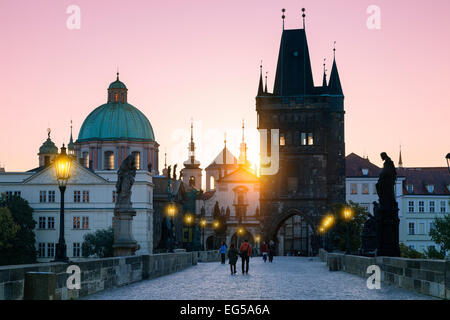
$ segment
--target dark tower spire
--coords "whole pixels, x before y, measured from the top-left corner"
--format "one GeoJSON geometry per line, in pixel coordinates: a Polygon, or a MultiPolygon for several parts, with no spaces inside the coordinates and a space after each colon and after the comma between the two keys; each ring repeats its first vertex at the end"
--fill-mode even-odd
{"type": "Polygon", "coordinates": [[[333,64],[332,69],[330,75],[330,79],[328,87],[329,89],[329,93],[332,94],[339,95],[343,95],[340,79],[336,63],[335,57],[335,53],[336,49],[335,46],[336,42],[334,42],[333,55],[333,64]]]}
{"type": "Polygon", "coordinates": [[[264,94],[263,86],[262,69],[262,62],[261,60],[260,71],[260,76],[258,90],[258,94],[256,95],[260,96],[264,94]]]}
{"type": "Polygon", "coordinates": [[[265,80],[265,93],[268,93],[267,85],[268,71],[266,71],[265,80]]]}
{"type": "Polygon", "coordinates": [[[283,30],[284,32],[284,27],[285,13],[286,9],[284,8],[280,11],[282,11],[282,20],[283,30]]]}
{"type": "Polygon", "coordinates": [[[401,144],[400,146],[399,159],[398,166],[399,168],[403,168],[402,156],[401,151],[401,144]]]}
{"type": "Polygon", "coordinates": [[[224,142],[223,157],[223,163],[225,166],[226,162],[226,152],[227,154],[226,150],[227,152],[226,145],[226,131],[224,134],[224,142]]]}
{"type": "Polygon", "coordinates": [[[305,8],[302,8],[302,13],[303,25],[303,29],[305,29],[305,15],[306,17],[305,12],[305,8]]]}
{"type": "Polygon", "coordinates": [[[324,58],[323,69],[323,83],[322,85],[323,87],[327,87],[326,72],[327,71],[326,68],[326,63],[325,65],[326,58],[324,58]]]}

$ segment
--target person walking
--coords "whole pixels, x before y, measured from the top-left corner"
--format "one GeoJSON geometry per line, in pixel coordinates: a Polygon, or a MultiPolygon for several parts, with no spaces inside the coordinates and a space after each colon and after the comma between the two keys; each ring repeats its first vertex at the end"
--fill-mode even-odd
{"type": "Polygon", "coordinates": [[[230,266],[231,274],[232,275],[234,275],[236,272],[236,264],[238,259],[239,253],[237,249],[234,244],[235,243],[231,243],[230,248],[228,251],[228,257],[230,266]]]}
{"type": "Polygon", "coordinates": [[[249,244],[247,239],[241,244],[240,249],[240,253],[242,261],[242,273],[245,274],[245,273],[248,274],[249,267],[249,263],[250,257],[252,253],[252,246],[249,244]]]}
{"type": "Polygon", "coordinates": [[[264,241],[261,246],[261,251],[264,262],[268,261],[267,260],[267,256],[268,250],[266,242],[264,241]]]}
{"type": "Polygon", "coordinates": [[[221,259],[221,263],[224,264],[225,264],[225,257],[227,249],[226,243],[224,242],[222,242],[222,244],[220,248],[221,259]]]}
{"type": "Polygon", "coordinates": [[[269,257],[269,262],[273,263],[273,257],[275,253],[275,244],[273,240],[272,239],[269,243],[268,253],[269,257]]]}

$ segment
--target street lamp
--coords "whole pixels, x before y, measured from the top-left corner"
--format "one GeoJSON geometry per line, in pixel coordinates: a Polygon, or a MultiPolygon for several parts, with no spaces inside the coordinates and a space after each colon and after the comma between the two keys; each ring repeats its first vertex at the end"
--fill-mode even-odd
{"type": "Polygon", "coordinates": [[[350,254],[350,222],[352,218],[352,210],[351,212],[350,208],[346,207],[343,212],[344,218],[347,222],[346,239],[346,254],[350,254]]]}
{"type": "Polygon", "coordinates": [[[170,219],[170,239],[169,252],[173,252],[173,246],[174,236],[173,232],[174,222],[174,217],[176,213],[176,208],[175,204],[171,201],[168,206],[167,209],[167,214],[169,215],[170,219]]]}
{"type": "Polygon", "coordinates": [[[204,232],[206,225],[207,222],[206,221],[203,217],[200,222],[200,226],[202,227],[202,248],[203,252],[205,250],[204,241],[204,232]]]}
{"type": "Polygon", "coordinates": [[[60,227],[59,240],[56,245],[55,262],[68,262],[68,259],[66,251],[66,246],[64,234],[64,196],[66,188],[67,183],[70,178],[70,172],[72,159],[67,155],[66,150],[63,143],[60,154],[55,158],[55,170],[57,181],[59,186],[61,199],[60,204],[60,227]]]}
{"type": "Polygon", "coordinates": [[[446,156],[446,159],[449,172],[450,174],[450,154],[449,152],[446,156]]]}
{"type": "Polygon", "coordinates": [[[220,225],[219,221],[215,220],[213,223],[213,228],[215,229],[214,236],[214,248],[218,247],[217,246],[217,230],[220,226],[220,225]]]}
{"type": "Polygon", "coordinates": [[[188,241],[190,244],[189,243],[190,248],[192,246],[191,235],[191,225],[193,221],[194,220],[192,215],[188,214],[186,215],[185,216],[185,222],[188,226],[188,241]]]}
{"type": "Polygon", "coordinates": [[[331,227],[334,223],[335,218],[334,215],[330,214],[326,216],[325,216],[321,223],[318,230],[320,234],[325,234],[326,239],[324,239],[327,249],[329,249],[328,247],[329,240],[329,236],[327,232],[327,230],[331,228],[331,227]]]}

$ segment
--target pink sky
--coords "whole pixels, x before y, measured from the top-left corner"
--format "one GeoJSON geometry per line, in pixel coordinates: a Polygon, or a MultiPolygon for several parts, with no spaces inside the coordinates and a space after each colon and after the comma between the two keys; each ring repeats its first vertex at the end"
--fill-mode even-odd
{"type": "Polygon", "coordinates": [[[446,166],[444,156],[450,151],[449,127],[450,111],[450,93],[448,81],[450,74],[450,1],[356,0],[311,1],[233,0],[102,1],[98,0],[44,1],[2,0],[0,4],[1,70],[0,84],[2,96],[0,119],[0,162],[9,171],[28,170],[38,165],[37,151],[46,138],[46,128],[51,127],[53,141],[59,146],[68,142],[70,119],[74,122],[74,139],[84,119],[94,108],[106,102],[106,88],[115,78],[116,67],[120,67],[120,78],[128,86],[128,101],[146,114],[152,124],[160,149],[160,167],[164,162],[164,151],[167,150],[169,164],[186,160],[190,118],[195,119],[197,150],[203,168],[210,163],[223,146],[223,132],[228,131],[230,149],[237,157],[241,122],[244,118],[248,129],[250,159],[255,159],[258,153],[255,105],[260,59],[269,75],[269,91],[272,90],[281,33],[281,8],[286,8],[286,29],[300,28],[300,10],[303,5],[307,11],[306,25],[312,65],[316,84],[321,83],[322,59],[327,57],[327,68],[331,69],[333,41],[337,41],[337,61],[345,97],[346,123],[346,153],[368,154],[370,160],[381,166],[378,154],[384,150],[397,162],[400,142],[405,166],[446,166]],[[66,8],[73,3],[81,8],[81,30],[68,30],[66,8]],[[381,10],[381,30],[369,30],[366,25],[368,5],[378,5],[381,10]]]}

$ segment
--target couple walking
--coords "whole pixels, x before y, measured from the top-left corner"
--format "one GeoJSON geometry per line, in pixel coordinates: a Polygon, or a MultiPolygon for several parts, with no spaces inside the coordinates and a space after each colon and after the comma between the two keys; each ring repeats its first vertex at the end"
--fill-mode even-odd
{"type": "Polygon", "coordinates": [[[242,262],[242,273],[244,274],[248,274],[250,257],[252,253],[252,247],[248,242],[248,240],[244,240],[244,241],[241,245],[239,251],[235,247],[234,243],[231,244],[228,253],[231,275],[236,274],[236,265],[238,258],[239,254],[241,256],[242,262]]]}
{"type": "Polygon", "coordinates": [[[273,262],[273,257],[275,253],[275,249],[276,250],[274,241],[271,240],[269,244],[269,246],[267,246],[266,242],[263,242],[262,247],[261,245],[261,250],[263,257],[264,262],[268,261],[267,260],[267,254],[269,257],[269,262],[273,262]]]}

